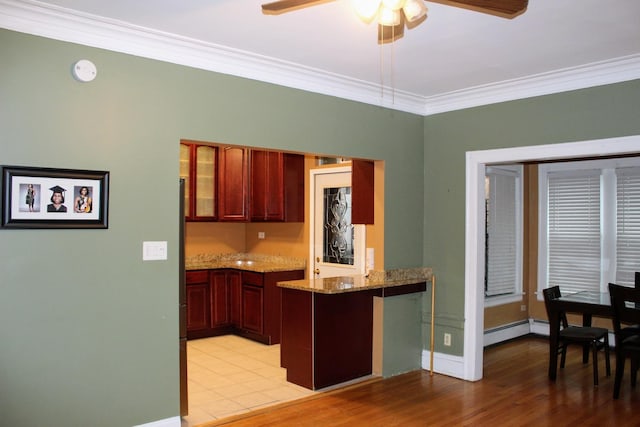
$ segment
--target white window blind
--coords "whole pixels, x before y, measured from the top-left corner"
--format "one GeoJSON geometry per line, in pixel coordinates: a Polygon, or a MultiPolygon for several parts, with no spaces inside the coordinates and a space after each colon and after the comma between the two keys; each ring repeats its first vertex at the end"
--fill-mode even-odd
{"type": "Polygon", "coordinates": [[[640,167],[616,168],[617,193],[617,201],[616,206],[617,210],[616,249],[616,284],[634,284],[634,272],[640,271],[640,167]]]}
{"type": "Polygon", "coordinates": [[[521,211],[520,206],[519,167],[515,170],[489,167],[486,174],[487,184],[486,193],[486,240],[485,281],[485,297],[493,297],[503,295],[512,295],[520,292],[521,288],[520,259],[521,252],[520,247],[520,219],[521,211]]]}
{"type": "Polygon", "coordinates": [[[549,172],[548,177],[547,256],[547,278],[548,286],[560,285],[563,293],[591,290],[599,291],[601,274],[601,239],[600,216],[600,170],[582,170],[567,172],[549,172]]]}

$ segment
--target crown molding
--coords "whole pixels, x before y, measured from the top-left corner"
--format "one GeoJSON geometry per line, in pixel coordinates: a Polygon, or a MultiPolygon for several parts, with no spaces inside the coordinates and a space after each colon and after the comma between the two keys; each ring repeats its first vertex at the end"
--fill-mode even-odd
{"type": "Polygon", "coordinates": [[[424,116],[438,113],[515,100],[581,89],[633,80],[640,78],[640,54],[553,71],[487,85],[473,87],[426,98],[424,116]]]}
{"type": "Polygon", "coordinates": [[[167,62],[260,81],[425,116],[443,112],[612,83],[640,78],[640,55],[636,55],[477,87],[426,97],[286,61],[159,31],[51,5],[32,0],[0,0],[0,28],[167,62]]]}

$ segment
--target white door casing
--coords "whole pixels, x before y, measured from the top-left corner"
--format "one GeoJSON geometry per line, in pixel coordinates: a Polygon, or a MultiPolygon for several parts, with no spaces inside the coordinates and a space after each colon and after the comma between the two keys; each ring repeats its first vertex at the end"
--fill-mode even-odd
{"type": "Polygon", "coordinates": [[[484,273],[484,187],[485,168],[487,164],[502,163],[513,163],[526,161],[594,157],[609,155],[634,154],[640,153],[640,135],[624,137],[544,145],[466,152],[465,252],[465,289],[463,371],[455,375],[466,380],[475,381],[482,378],[483,364],[483,345],[484,303],[483,283],[484,273]]]}

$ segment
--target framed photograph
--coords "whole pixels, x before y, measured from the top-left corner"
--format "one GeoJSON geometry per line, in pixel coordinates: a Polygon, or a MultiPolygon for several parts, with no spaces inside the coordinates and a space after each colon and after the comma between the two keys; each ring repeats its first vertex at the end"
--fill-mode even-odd
{"type": "Polygon", "coordinates": [[[0,227],[5,228],[108,228],[108,204],[109,172],[98,171],[10,166],[2,166],[1,182],[2,196],[2,215],[0,227]]]}

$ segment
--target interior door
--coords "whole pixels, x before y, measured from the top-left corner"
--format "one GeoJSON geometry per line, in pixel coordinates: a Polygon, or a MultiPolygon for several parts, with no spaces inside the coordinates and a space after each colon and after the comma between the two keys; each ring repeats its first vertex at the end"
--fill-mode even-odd
{"type": "Polygon", "coordinates": [[[351,224],[352,189],[351,184],[351,167],[346,165],[341,167],[316,169],[312,170],[310,182],[311,188],[310,207],[311,227],[310,238],[311,242],[310,255],[312,266],[309,270],[310,278],[320,278],[364,274],[365,270],[365,226],[351,224]]]}

